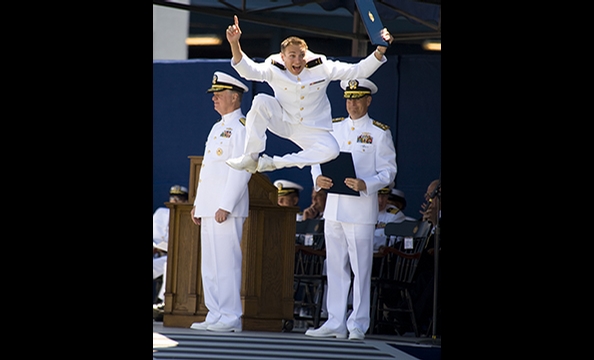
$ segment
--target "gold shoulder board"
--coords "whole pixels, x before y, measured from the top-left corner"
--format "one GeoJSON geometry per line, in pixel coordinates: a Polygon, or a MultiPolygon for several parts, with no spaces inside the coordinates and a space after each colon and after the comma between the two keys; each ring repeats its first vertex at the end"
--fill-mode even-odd
{"type": "Polygon", "coordinates": [[[240,123],[245,126],[246,120],[244,117],[241,117],[239,120],[240,123]]]}
{"type": "Polygon", "coordinates": [[[382,129],[383,130],[388,130],[389,128],[389,126],[385,124],[375,120],[372,121],[373,125],[374,125],[382,129]]]}
{"type": "Polygon", "coordinates": [[[346,118],[342,117],[336,117],[338,118],[333,118],[332,121],[334,123],[343,121],[346,118]]]}

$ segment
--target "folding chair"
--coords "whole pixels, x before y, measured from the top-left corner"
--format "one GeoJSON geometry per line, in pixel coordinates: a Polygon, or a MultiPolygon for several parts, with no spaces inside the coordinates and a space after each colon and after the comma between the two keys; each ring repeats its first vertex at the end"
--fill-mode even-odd
{"type": "Polygon", "coordinates": [[[388,223],[384,230],[386,237],[386,245],[376,257],[382,257],[378,274],[372,277],[372,295],[370,317],[370,334],[379,333],[380,326],[387,325],[395,328],[395,323],[390,314],[396,312],[409,314],[415,336],[419,337],[419,331],[417,325],[410,291],[414,283],[418,263],[422,253],[427,244],[431,225],[428,221],[414,221],[406,220],[400,223],[388,223]],[[397,237],[393,244],[389,244],[389,240],[393,236],[397,237]]]}
{"type": "Polygon", "coordinates": [[[294,314],[294,320],[301,320],[312,321],[315,328],[319,326],[323,301],[324,301],[324,292],[327,281],[326,275],[324,273],[324,261],[326,257],[325,245],[323,231],[324,223],[324,219],[311,219],[296,223],[296,229],[295,260],[294,277],[294,293],[295,307],[298,312],[294,314]],[[299,314],[303,309],[306,314],[299,314]]]}

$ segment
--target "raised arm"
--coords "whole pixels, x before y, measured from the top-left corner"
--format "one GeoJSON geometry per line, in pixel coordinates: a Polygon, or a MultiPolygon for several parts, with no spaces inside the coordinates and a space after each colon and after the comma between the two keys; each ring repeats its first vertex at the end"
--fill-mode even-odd
{"type": "Polygon", "coordinates": [[[242,32],[239,27],[238,17],[234,14],[234,24],[228,27],[226,33],[226,37],[230,45],[232,53],[233,64],[239,63],[242,59],[242,54],[241,47],[239,41],[242,32]]]}

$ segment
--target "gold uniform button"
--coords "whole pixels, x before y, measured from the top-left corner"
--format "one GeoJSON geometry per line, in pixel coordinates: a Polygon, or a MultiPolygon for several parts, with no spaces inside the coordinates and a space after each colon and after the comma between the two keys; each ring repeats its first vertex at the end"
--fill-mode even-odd
{"type": "Polygon", "coordinates": [[[301,96],[300,99],[303,100],[304,98],[304,96],[301,96]]]}
{"type": "Polygon", "coordinates": [[[210,150],[208,150],[207,153],[210,153],[210,150]]]}
{"type": "Polygon", "coordinates": [[[304,108],[302,107],[301,106],[300,111],[303,111],[304,108]]]}
{"type": "Polygon", "coordinates": [[[221,156],[223,152],[221,148],[218,148],[216,152],[217,155],[220,156],[221,156]]]}
{"type": "Polygon", "coordinates": [[[348,141],[347,144],[350,145],[351,143],[351,141],[348,141]]]}
{"type": "Polygon", "coordinates": [[[302,85],[301,88],[302,89],[304,89],[306,87],[302,85]]]}
{"type": "Polygon", "coordinates": [[[303,118],[300,118],[301,123],[303,120],[303,118]]]}
{"type": "Polygon", "coordinates": [[[351,127],[351,130],[354,131],[356,129],[353,127],[351,127]]]}

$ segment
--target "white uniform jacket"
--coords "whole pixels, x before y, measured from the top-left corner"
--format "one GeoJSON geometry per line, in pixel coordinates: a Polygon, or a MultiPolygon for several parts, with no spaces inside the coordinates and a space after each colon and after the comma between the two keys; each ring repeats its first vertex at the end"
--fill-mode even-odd
{"type": "Polygon", "coordinates": [[[384,55],[381,61],[377,60],[373,53],[359,62],[354,64],[337,61],[329,60],[323,55],[316,54],[308,50],[306,54],[307,67],[297,77],[284,68],[284,64],[279,54],[270,55],[263,63],[257,63],[250,59],[244,54],[241,61],[234,65],[231,59],[231,65],[244,79],[268,83],[273,90],[276,97],[283,109],[283,121],[296,124],[301,122],[304,126],[328,130],[332,129],[331,105],[325,91],[332,80],[346,80],[358,78],[366,78],[370,76],[387,60],[384,55]]]}
{"type": "Polygon", "coordinates": [[[221,120],[214,124],[207,138],[199,179],[196,196],[194,203],[195,209],[194,216],[198,218],[205,217],[213,217],[219,208],[230,212],[230,217],[247,217],[249,205],[248,183],[252,174],[243,170],[236,170],[224,163],[227,159],[237,157],[243,154],[245,138],[245,117],[239,108],[233,112],[223,116],[221,120]]]}
{"type": "Polygon", "coordinates": [[[155,210],[153,217],[153,238],[154,246],[163,242],[168,242],[168,233],[169,225],[170,209],[165,207],[160,207],[155,210]]]}
{"type": "MultiPolygon", "coordinates": [[[[388,185],[394,180],[397,170],[395,149],[391,132],[387,126],[371,119],[367,114],[361,118],[354,121],[349,117],[343,120],[338,119],[333,122],[333,130],[331,134],[336,138],[342,152],[351,152],[357,178],[365,181],[367,187],[366,191],[360,191],[360,196],[341,195],[329,192],[324,212],[324,218],[336,221],[363,224],[376,224],[379,209],[377,195],[378,190],[388,185]]],[[[311,170],[313,180],[316,191],[319,190],[315,180],[321,173],[320,165],[312,165],[311,170]]],[[[333,179],[334,183],[345,179],[333,179]]]]}
{"type": "Polygon", "coordinates": [[[379,211],[377,221],[376,228],[374,234],[374,251],[378,250],[380,246],[386,245],[386,237],[384,231],[385,227],[387,223],[399,223],[405,220],[407,218],[402,211],[396,207],[392,205],[387,205],[386,209],[379,211]]]}

